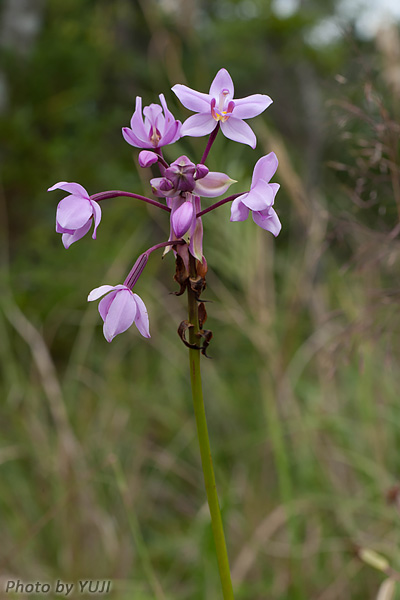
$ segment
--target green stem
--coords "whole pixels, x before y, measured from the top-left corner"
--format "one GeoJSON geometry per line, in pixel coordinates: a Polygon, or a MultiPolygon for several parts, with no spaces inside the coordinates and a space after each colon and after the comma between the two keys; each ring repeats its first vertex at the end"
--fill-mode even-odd
{"type": "MultiPolygon", "coordinates": [[[[200,367],[200,351],[195,349],[189,349],[190,372],[192,392],[203,472],[211,519],[213,533],[224,600],[234,600],[229,563],[215,480],[203,397],[200,367]]],[[[199,344],[199,340],[196,335],[199,331],[198,304],[195,294],[188,285],[188,306],[189,322],[194,325],[189,330],[189,341],[193,344],[199,344]]],[[[190,276],[196,279],[196,260],[190,255],[190,276]]]]}

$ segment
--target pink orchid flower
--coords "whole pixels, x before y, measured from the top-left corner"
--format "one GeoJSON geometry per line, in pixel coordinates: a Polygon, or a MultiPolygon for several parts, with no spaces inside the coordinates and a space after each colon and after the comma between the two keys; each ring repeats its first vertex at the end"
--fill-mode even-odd
{"type": "Polygon", "coordinates": [[[261,94],[256,94],[240,99],[233,99],[234,87],[232,79],[227,70],[222,67],[215,77],[212,83],[208,94],[195,91],[182,84],[175,85],[172,89],[184,106],[190,110],[199,113],[188,118],[182,126],[181,133],[182,137],[188,135],[197,137],[210,134],[219,122],[222,133],[231,140],[247,144],[255,149],[256,143],[256,138],[250,126],[242,120],[260,115],[272,102],[269,96],[261,94]]]}
{"type": "Polygon", "coordinates": [[[101,317],[104,321],[103,332],[106,339],[109,343],[117,335],[124,332],[134,323],[143,337],[150,338],[148,313],[144,303],[141,298],[125,285],[121,284],[116,286],[106,285],[98,287],[91,291],[88,297],[88,301],[94,301],[106,294],[107,294],[99,303],[98,309],[101,317]]]}
{"type": "Polygon", "coordinates": [[[62,243],[67,250],[70,245],[83,237],[89,230],[94,220],[94,230],[91,238],[96,239],[97,228],[101,219],[101,209],[98,203],[91,199],[86,189],[77,183],[59,182],[48,189],[48,191],[52,191],[56,189],[61,189],[71,194],[60,201],[57,208],[56,219],[56,231],[62,234],[62,243]]]}
{"type": "Polygon", "coordinates": [[[231,221],[242,221],[247,219],[251,209],[254,222],[262,228],[270,232],[276,237],[279,233],[281,229],[281,224],[275,210],[272,208],[276,194],[279,189],[280,185],[276,183],[268,183],[277,170],[278,164],[278,159],[273,151],[267,155],[259,159],[255,166],[253,173],[251,187],[249,192],[238,197],[232,202],[231,209],[231,221]]]}
{"type": "Polygon", "coordinates": [[[131,128],[126,127],[122,128],[122,133],[124,138],[130,145],[140,148],[158,148],[176,142],[181,136],[181,122],[176,120],[168,108],[163,94],[159,94],[161,105],[155,104],[151,104],[143,109],[144,121],[142,114],[142,98],[137,96],[135,111],[130,122],[131,128]]]}

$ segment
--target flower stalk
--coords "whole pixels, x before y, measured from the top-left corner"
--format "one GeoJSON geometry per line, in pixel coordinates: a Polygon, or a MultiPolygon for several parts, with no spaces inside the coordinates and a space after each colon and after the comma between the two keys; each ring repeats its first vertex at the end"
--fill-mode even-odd
{"type": "MultiPolygon", "coordinates": [[[[224,600],[234,600],[233,590],[230,572],[229,562],[216,486],[215,477],[212,459],[202,389],[200,365],[200,351],[189,347],[189,354],[190,376],[194,409],[205,485],[211,520],[212,529],[216,551],[219,571],[224,600]]],[[[198,302],[195,293],[188,284],[187,288],[188,298],[188,312],[189,322],[194,326],[189,328],[189,342],[194,345],[198,343],[197,335],[200,329],[199,325],[198,302]]],[[[190,277],[196,279],[196,259],[190,255],[189,259],[190,277]]]]}
{"type": "Polygon", "coordinates": [[[147,203],[162,209],[165,211],[170,212],[171,210],[169,207],[153,199],[137,194],[125,191],[117,190],[106,191],[97,193],[92,195],[91,199],[97,202],[107,199],[119,197],[128,197],[140,200],[147,203]]]}
{"type": "Polygon", "coordinates": [[[214,129],[211,133],[206,146],[205,150],[201,159],[200,164],[204,164],[206,161],[211,148],[217,136],[218,132],[220,128],[220,124],[218,121],[217,124],[214,129]]]}
{"type": "Polygon", "coordinates": [[[230,196],[215,203],[204,209],[198,213],[197,212],[196,217],[200,217],[227,203],[231,202],[241,195],[243,194],[239,193],[230,196]]]}
{"type": "MultiPolygon", "coordinates": [[[[142,298],[135,292],[137,283],[153,251],[165,247],[164,254],[172,249],[176,258],[176,272],[174,278],[181,288],[175,294],[180,297],[187,289],[189,318],[179,325],[178,334],[189,350],[190,378],[203,473],[224,600],[234,600],[228,556],[216,487],[202,389],[200,366],[200,353],[205,356],[213,332],[202,328],[207,316],[204,303],[198,299],[205,288],[206,258],[203,253],[203,231],[202,216],[229,202],[231,206],[231,221],[245,221],[251,212],[253,220],[258,226],[276,236],[282,227],[273,206],[279,185],[270,181],[278,165],[278,159],[273,152],[259,159],[254,168],[250,190],[229,196],[201,209],[201,198],[216,198],[223,195],[235,181],[227,174],[210,170],[205,164],[219,131],[228,139],[256,148],[256,137],[246,120],[261,114],[273,101],[266,94],[256,94],[243,98],[234,98],[234,84],[227,70],[222,68],[218,72],[212,82],[208,93],[199,92],[179,83],[171,88],[184,106],[195,113],[182,124],[169,110],[163,94],[159,94],[160,104],[151,104],[142,109],[142,99],[137,96],[135,109],[128,127],[121,129],[125,142],[140,150],[137,161],[142,169],[158,165],[159,176],[149,180],[153,195],[164,199],[164,203],[132,192],[110,190],[90,195],[80,183],[62,181],[50,187],[48,191],[60,189],[69,194],[58,203],[56,215],[56,231],[62,234],[62,243],[66,249],[85,236],[93,227],[92,238],[96,240],[97,230],[103,215],[99,203],[110,198],[127,197],[136,199],[161,209],[169,214],[169,239],[151,247],[139,256],[122,284],[98,286],[87,297],[89,302],[99,300],[98,309],[103,322],[103,332],[106,340],[110,342],[134,324],[144,338],[150,337],[148,312],[142,298]],[[200,137],[210,135],[201,160],[198,164],[186,156],[180,156],[170,164],[163,157],[162,148],[177,141],[184,136],[200,137]]],[[[162,591],[151,571],[151,565],[143,553],[142,562],[157,598],[162,597],[162,591]]],[[[142,543],[136,522],[132,521],[133,534],[139,548],[142,543]]]]}
{"type": "Polygon", "coordinates": [[[125,280],[123,284],[131,289],[133,289],[137,281],[142,273],[148,261],[150,254],[154,251],[160,248],[164,248],[168,246],[176,246],[185,244],[185,240],[176,240],[172,241],[168,241],[157,244],[153,246],[139,256],[125,280]]]}

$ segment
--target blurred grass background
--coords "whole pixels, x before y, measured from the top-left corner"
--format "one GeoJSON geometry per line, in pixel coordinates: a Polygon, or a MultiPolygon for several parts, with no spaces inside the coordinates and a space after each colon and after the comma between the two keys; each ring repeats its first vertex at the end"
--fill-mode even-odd
{"type": "MultiPolygon", "coordinates": [[[[400,210],[399,142],[400,48],[398,25],[393,19],[377,32],[367,31],[364,12],[352,2],[210,0],[4,0],[0,7],[0,159],[1,409],[0,430],[0,584],[18,578],[27,581],[114,579],[113,599],[214,600],[220,591],[189,390],[186,351],[175,331],[185,314],[185,301],[170,294],[175,288],[173,258],[153,255],[137,287],[149,310],[152,339],[143,341],[134,327],[107,345],[95,305],[86,305],[87,292],[103,283],[120,283],[141,251],[168,237],[168,220],[154,209],[123,198],[105,202],[97,242],[86,237],[66,251],[54,229],[55,208],[62,195],[44,191],[58,180],[79,181],[90,193],[119,188],[149,194],[147,173],[137,171],[136,151],[124,142],[119,129],[129,123],[137,94],[149,105],[163,92],[174,115],[182,120],[189,115],[168,89],[177,82],[205,92],[218,69],[226,66],[234,79],[237,97],[267,92],[275,101],[266,113],[251,122],[259,140],[256,151],[222,138],[214,145],[207,164],[240,180],[231,193],[247,189],[256,159],[273,149],[281,161],[275,180],[282,184],[275,204],[284,228],[276,240],[251,222],[230,223],[228,205],[204,217],[206,258],[208,262],[208,326],[214,333],[209,359],[202,362],[211,441],[237,600],[374,600],[386,576],[359,561],[357,547],[368,547],[386,556],[394,569],[400,570],[399,492],[400,442],[399,308],[400,210]]],[[[206,140],[184,138],[164,151],[170,160],[184,153],[200,157],[206,140]]]]}

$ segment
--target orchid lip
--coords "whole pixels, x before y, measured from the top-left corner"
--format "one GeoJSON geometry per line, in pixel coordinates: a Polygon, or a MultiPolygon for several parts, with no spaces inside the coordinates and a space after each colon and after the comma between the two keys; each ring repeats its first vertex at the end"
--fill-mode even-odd
{"type": "Polygon", "coordinates": [[[226,100],[225,96],[229,95],[229,90],[223,90],[220,95],[218,106],[215,98],[212,98],[211,103],[211,113],[213,118],[217,121],[226,122],[231,115],[235,107],[235,103],[232,99],[228,103],[225,111],[225,104],[226,100]]]}

